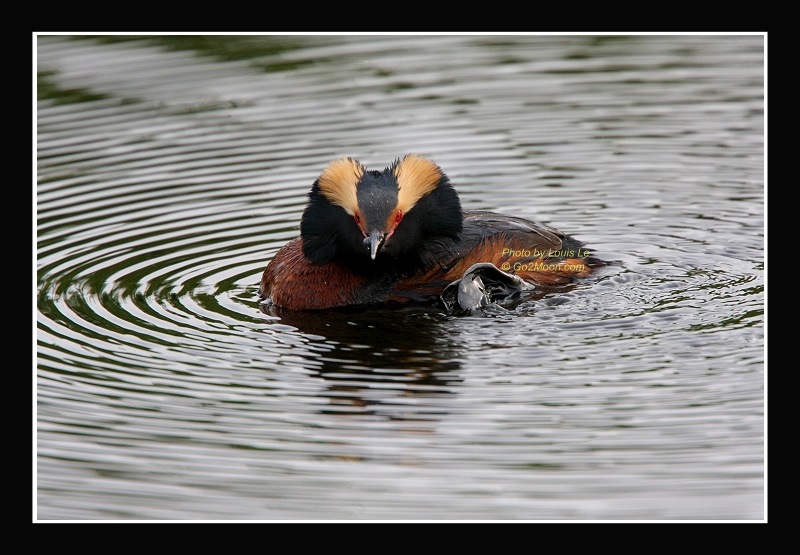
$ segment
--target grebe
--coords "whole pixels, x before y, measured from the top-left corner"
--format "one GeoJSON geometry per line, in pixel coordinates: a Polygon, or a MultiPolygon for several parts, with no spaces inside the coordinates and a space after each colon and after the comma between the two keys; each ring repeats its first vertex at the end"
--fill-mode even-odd
{"type": "Polygon", "coordinates": [[[494,266],[513,280],[541,286],[564,285],[589,275],[597,262],[579,241],[549,226],[522,218],[486,211],[462,211],[458,195],[445,173],[432,160],[416,154],[408,154],[381,171],[367,169],[355,158],[343,158],[330,162],[313,184],[300,224],[300,236],[282,247],[264,269],[258,297],[266,304],[291,310],[315,310],[360,305],[389,305],[436,302],[448,286],[461,278],[476,264],[483,268],[494,266]]]}

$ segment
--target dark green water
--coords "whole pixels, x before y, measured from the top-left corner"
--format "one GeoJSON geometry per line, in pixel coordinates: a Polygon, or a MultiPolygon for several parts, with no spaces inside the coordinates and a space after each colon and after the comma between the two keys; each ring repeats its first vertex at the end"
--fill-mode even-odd
{"type": "Polygon", "coordinates": [[[350,36],[76,37],[40,35],[35,42],[38,78],[36,223],[35,520],[765,520],[764,183],[764,36],[350,36]],[[466,209],[487,209],[544,221],[582,240],[598,256],[617,263],[568,292],[459,318],[437,308],[268,316],[259,309],[256,293],[261,272],[279,247],[297,234],[307,191],[328,160],[349,155],[380,169],[408,151],[430,156],[450,175],[466,209]]]}

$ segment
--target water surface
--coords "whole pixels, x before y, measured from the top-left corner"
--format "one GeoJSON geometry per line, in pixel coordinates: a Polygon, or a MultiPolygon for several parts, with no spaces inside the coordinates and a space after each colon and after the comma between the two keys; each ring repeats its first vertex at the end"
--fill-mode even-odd
{"type": "Polygon", "coordinates": [[[38,78],[36,222],[35,515],[40,520],[764,520],[765,515],[764,201],[764,36],[384,36],[78,37],[41,35],[35,40],[38,78]],[[459,317],[435,307],[306,314],[262,313],[256,296],[261,272],[278,249],[299,232],[299,220],[311,183],[331,159],[350,155],[379,170],[409,151],[429,156],[449,174],[466,209],[487,209],[543,221],[575,236],[612,265],[568,291],[459,317]]]}

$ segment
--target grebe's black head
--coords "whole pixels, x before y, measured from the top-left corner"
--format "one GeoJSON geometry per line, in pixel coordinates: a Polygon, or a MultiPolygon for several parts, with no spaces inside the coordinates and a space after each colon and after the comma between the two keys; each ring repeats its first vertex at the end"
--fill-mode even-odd
{"type": "Polygon", "coordinates": [[[353,262],[375,262],[412,258],[417,251],[424,250],[426,242],[444,238],[457,239],[462,229],[463,216],[458,195],[441,169],[429,159],[410,153],[382,171],[368,170],[355,159],[345,158],[331,162],[314,183],[301,222],[304,255],[315,263],[323,263],[336,259],[353,262]]]}

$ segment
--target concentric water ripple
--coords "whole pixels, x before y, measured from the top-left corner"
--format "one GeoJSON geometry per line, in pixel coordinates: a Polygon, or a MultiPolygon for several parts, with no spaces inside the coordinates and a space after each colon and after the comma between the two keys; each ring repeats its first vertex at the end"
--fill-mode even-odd
{"type": "Polygon", "coordinates": [[[101,37],[38,36],[37,218],[36,519],[294,519],[761,520],[764,513],[764,37],[745,36],[455,36],[164,37],[109,41],[101,37]],[[541,220],[573,234],[611,265],[572,289],[465,316],[453,317],[439,307],[301,314],[261,311],[256,296],[261,272],[279,247],[297,235],[307,191],[328,160],[347,155],[380,169],[408,151],[429,155],[450,175],[466,208],[495,210],[541,220]]]}

